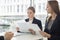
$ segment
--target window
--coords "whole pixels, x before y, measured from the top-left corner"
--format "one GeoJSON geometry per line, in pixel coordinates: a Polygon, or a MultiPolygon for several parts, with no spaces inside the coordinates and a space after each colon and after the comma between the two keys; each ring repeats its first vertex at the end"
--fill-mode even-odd
{"type": "MultiPolygon", "coordinates": [[[[43,23],[44,22],[43,20],[45,20],[46,16],[47,13],[46,13],[46,10],[45,10],[46,9],[46,3],[47,3],[47,0],[45,1],[44,0],[0,0],[0,16],[3,15],[5,17],[6,20],[6,17],[7,17],[7,19],[20,19],[19,17],[20,17],[24,19],[27,13],[27,9],[29,6],[32,6],[35,7],[35,10],[36,10],[36,15],[37,15],[37,18],[41,19],[43,23]],[[12,18],[11,18],[11,15],[14,15],[14,17],[12,16],[12,18]],[[17,18],[17,15],[19,15],[18,18],[17,18]],[[23,15],[23,16],[20,16],[20,15],[23,15]],[[8,17],[8,16],[10,16],[8,17]],[[7,15],[7,16],[6,15],[7,15]],[[6,16],[6,17],[5,16],[6,16]],[[10,18],[9,18],[10,17],[10,18]],[[24,18],[23,18],[24,17],[24,18]]],[[[0,17],[1,18],[1,17],[0,17]]],[[[4,19],[4,18],[3,19],[4,19]]]]}
{"type": "Polygon", "coordinates": [[[47,0],[46,1],[42,0],[34,0],[33,6],[36,8],[36,14],[43,14],[46,12],[45,8],[46,10],[45,6],[46,7],[47,0]]]}
{"type": "Polygon", "coordinates": [[[45,12],[46,1],[42,0],[0,0],[0,15],[26,15],[27,9],[29,6],[34,6],[36,9],[36,14],[42,14],[43,10],[45,12]]]}
{"type": "Polygon", "coordinates": [[[30,0],[0,0],[0,13],[3,13],[1,14],[0,15],[18,15],[25,14],[27,9],[30,5],[30,0]]]}

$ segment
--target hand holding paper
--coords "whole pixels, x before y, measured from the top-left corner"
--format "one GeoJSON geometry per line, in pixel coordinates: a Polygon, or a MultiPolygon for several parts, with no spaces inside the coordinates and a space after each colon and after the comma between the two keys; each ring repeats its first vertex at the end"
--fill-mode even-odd
{"type": "Polygon", "coordinates": [[[17,32],[20,31],[20,28],[18,27],[16,27],[17,32]]]}
{"type": "Polygon", "coordinates": [[[24,22],[17,22],[16,25],[16,30],[24,33],[26,32],[27,34],[28,32],[34,34],[39,33],[38,29],[39,31],[40,29],[37,24],[33,24],[26,22],[22,21],[24,22]]]}
{"type": "Polygon", "coordinates": [[[34,36],[35,32],[33,29],[29,29],[29,30],[34,36]]]}

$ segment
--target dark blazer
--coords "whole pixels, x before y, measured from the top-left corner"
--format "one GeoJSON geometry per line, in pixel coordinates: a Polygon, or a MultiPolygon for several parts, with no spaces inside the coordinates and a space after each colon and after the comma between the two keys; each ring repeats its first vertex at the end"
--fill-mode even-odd
{"type": "Polygon", "coordinates": [[[0,40],[4,40],[4,36],[0,36],[0,40]]]}
{"type": "MultiPolygon", "coordinates": [[[[34,17],[33,20],[32,24],[37,24],[40,29],[42,30],[42,25],[41,21],[37,19],[34,17]]],[[[29,22],[29,18],[24,20],[27,22],[29,22]]]]}
{"type": "Polygon", "coordinates": [[[49,32],[47,28],[48,22],[47,24],[44,31],[50,34],[51,36],[52,37],[47,40],[60,40],[60,16],[57,16],[53,23],[51,28],[49,32]]]}
{"type": "MultiPolygon", "coordinates": [[[[37,19],[34,17],[32,24],[37,24],[40,29],[42,30],[42,25],[41,21],[37,19]]],[[[24,20],[27,22],[29,22],[29,18],[28,18],[24,20]]],[[[19,32],[21,31],[16,31],[19,32]]]]}

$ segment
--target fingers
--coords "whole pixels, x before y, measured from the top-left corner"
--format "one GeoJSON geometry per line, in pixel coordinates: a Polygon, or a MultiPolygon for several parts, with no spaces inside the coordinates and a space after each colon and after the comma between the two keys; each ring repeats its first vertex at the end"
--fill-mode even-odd
{"type": "Polygon", "coordinates": [[[19,31],[19,27],[16,27],[16,30],[19,31]]]}
{"type": "Polygon", "coordinates": [[[34,31],[31,29],[29,29],[29,31],[34,31]]]}
{"type": "Polygon", "coordinates": [[[35,31],[33,29],[29,29],[30,32],[34,35],[35,35],[35,31]]]}
{"type": "Polygon", "coordinates": [[[46,37],[46,33],[42,31],[39,31],[42,36],[45,37],[46,37]]]}

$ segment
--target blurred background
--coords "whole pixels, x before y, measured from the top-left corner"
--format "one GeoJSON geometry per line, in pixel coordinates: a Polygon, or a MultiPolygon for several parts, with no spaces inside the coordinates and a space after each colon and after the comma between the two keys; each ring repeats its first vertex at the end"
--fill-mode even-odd
{"type": "MultiPolygon", "coordinates": [[[[43,29],[44,27],[45,21],[47,16],[46,7],[47,1],[49,0],[0,0],[0,32],[2,32],[9,29],[9,27],[11,27],[10,23],[11,24],[13,24],[14,20],[15,21],[23,20],[27,18],[27,9],[30,5],[31,6],[35,7],[36,12],[35,15],[36,18],[42,21],[43,29]]],[[[57,1],[59,2],[59,6],[60,5],[60,1],[58,0],[57,1]]],[[[13,27],[13,26],[12,25],[12,27],[13,27]]]]}

